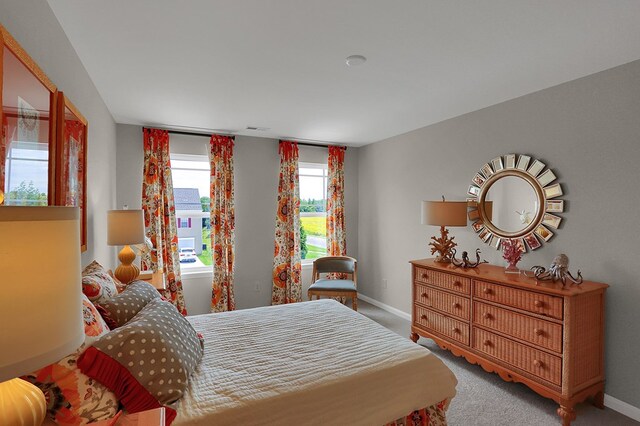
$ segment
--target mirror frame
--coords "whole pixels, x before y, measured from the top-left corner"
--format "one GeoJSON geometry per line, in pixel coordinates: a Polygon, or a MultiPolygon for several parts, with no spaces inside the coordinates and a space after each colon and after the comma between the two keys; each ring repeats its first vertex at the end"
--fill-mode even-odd
{"type": "Polygon", "coordinates": [[[59,91],[57,105],[58,109],[57,114],[58,121],[57,126],[57,137],[56,178],[55,180],[57,189],[56,194],[56,205],[66,206],[67,194],[65,190],[66,186],[63,180],[63,167],[65,164],[64,154],[65,148],[67,142],[65,138],[66,109],[69,109],[71,112],[84,127],[84,129],[80,143],[82,147],[82,157],[78,159],[82,165],[82,178],[80,184],[82,187],[82,196],[80,210],[80,224],[81,252],[87,251],[87,152],[88,122],[71,101],[65,96],[63,92],[59,91]]]}
{"type": "Polygon", "coordinates": [[[491,162],[484,164],[480,170],[474,177],[467,193],[469,205],[468,215],[474,230],[484,242],[500,250],[502,240],[509,239],[517,240],[524,250],[528,249],[535,250],[541,247],[543,241],[549,241],[555,233],[546,227],[558,229],[562,218],[554,215],[549,212],[560,213],[564,212],[564,201],[555,199],[563,195],[562,186],[558,183],[553,183],[558,179],[551,169],[545,169],[545,164],[527,155],[509,154],[494,158],[491,162]],[[517,177],[526,181],[533,189],[536,195],[539,206],[534,218],[526,227],[521,230],[513,232],[504,231],[491,222],[485,204],[485,200],[492,185],[501,179],[509,176],[517,177]],[[553,208],[548,207],[553,203],[553,208]]]}
{"type": "MultiPolygon", "coordinates": [[[[48,200],[47,205],[55,205],[56,197],[56,163],[57,151],[56,146],[57,132],[56,128],[57,122],[57,87],[46,75],[43,71],[1,23],[0,26],[0,102],[5,103],[3,102],[4,68],[4,48],[9,49],[50,93],[49,112],[49,131],[48,140],[49,144],[48,167],[48,200]]],[[[3,107],[0,107],[0,127],[3,122],[3,107]]],[[[0,131],[4,131],[1,127],[0,131]]]]}

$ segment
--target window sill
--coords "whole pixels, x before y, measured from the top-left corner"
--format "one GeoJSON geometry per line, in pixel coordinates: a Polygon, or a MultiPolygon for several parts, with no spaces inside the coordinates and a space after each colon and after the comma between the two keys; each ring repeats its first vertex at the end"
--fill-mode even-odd
{"type": "Polygon", "coordinates": [[[181,270],[181,278],[184,280],[203,278],[213,278],[213,271],[209,268],[199,268],[191,271],[189,270],[181,270]]]}

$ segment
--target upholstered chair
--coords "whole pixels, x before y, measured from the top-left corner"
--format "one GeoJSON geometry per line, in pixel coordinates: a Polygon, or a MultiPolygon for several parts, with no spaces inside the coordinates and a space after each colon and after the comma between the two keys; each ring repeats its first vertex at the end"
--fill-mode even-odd
{"type": "Polygon", "coordinates": [[[344,297],[351,298],[352,302],[352,308],[357,311],[357,260],[347,256],[329,256],[320,258],[314,260],[312,276],[312,283],[308,291],[308,296],[309,300],[313,300],[313,296],[320,300],[320,296],[337,297],[344,297]],[[338,275],[339,279],[328,279],[325,274],[334,274],[338,275]]]}

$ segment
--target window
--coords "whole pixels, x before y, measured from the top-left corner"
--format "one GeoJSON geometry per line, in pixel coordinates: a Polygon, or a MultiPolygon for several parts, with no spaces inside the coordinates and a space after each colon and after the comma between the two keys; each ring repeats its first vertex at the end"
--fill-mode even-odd
{"type": "Polygon", "coordinates": [[[186,219],[178,217],[177,220],[177,227],[180,228],[191,228],[191,223],[192,219],[193,218],[189,217],[186,219]]]}
{"type": "Polygon", "coordinates": [[[212,263],[211,254],[209,215],[209,203],[210,165],[207,156],[201,155],[172,154],[170,156],[174,191],[174,195],[181,269],[184,272],[210,271],[212,263]]]}
{"type": "Polygon", "coordinates": [[[47,143],[13,141],[9,147],[5,165],[5,190],[6,194],[5,205],[47,206],[48,202],[48,149],[47,143]]]}
{"type": "Polygon", "coordinates": [[[309,163],[299,162],[299,169],[300,213],[301,231],[301,256],[304,263],[311,263],[312,260],[327,255],[326,220],[326,201],[328,168],[327,164],[309,163]]]}

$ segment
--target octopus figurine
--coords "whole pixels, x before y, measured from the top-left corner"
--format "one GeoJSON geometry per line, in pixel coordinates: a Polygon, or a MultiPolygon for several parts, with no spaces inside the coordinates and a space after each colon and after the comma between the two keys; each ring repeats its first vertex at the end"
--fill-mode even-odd
{"type": "Polygon", "coordinates": [[[555,257],[548,270],[541,266],[533,266],[531,269],[536,279],[542,281],[546,281],[550,280],[553,282],[561,281],[564,289],[568,280],[575,284],[579,285],[582,284],[583,280],[580,270],[577,271],[577,278],[573,276],[568,269],[569,263],[569,258],[564,254],[560,254],[555,257]]]}
{"type": "Polygon", "coordinates": [[[470,261],[467,250],[462,252],[462,259],[460,260],[455,258],[456,252],[455,248],[450,250],[451,256],[451,263],[458,267],[469,268],[474,268],[483,263],[489,263],[485,260],[480,261],[480,254],[481,252],[479,248],[476,251],[476,263],[470,261]]]}

